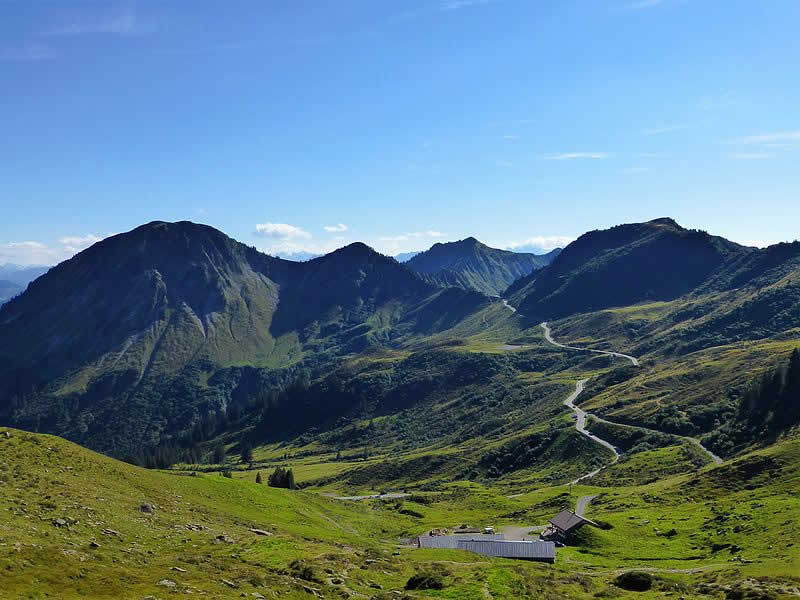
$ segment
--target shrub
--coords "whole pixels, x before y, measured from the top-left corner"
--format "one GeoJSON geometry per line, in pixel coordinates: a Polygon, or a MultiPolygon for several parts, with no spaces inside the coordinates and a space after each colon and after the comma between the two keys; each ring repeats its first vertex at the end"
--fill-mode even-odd
{"type": "Polygon", "coordinates": [[[614,581],[615,585],[628,591],[634,591],[641,592],[650,590],[653,583],[653,578],[649,573],[638,571],[630,571],[620,574],[614,581]]]}
{"type": "Polygon", "coordinates": [[[410,590],[422,590],[431,589],[440,590],[444,588],[444,579],[442,575],[435,573],[427,572],[425,573],[418,573],[409,578],[405,586],[405,589],[410,590]]]}
{"type": "Polygon", "coordinates": [[[294,560],[289,566],[292,576],[311,582],[320,582],[320,581],[313,566],[302,560],[294,560]]]}

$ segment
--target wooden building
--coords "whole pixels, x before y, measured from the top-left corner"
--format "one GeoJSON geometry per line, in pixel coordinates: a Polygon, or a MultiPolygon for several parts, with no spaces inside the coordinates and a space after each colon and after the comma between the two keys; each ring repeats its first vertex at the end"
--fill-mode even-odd
{"type": "Polygon", "coordinates": [[[566,510],[561,512],[549,520],[550,526],[541,533],[541,539],[546,540],[553,540],[565,543],[570,535],[574,533],[586,524],[597,526],[596,523],[571,511],[566,510]]]}

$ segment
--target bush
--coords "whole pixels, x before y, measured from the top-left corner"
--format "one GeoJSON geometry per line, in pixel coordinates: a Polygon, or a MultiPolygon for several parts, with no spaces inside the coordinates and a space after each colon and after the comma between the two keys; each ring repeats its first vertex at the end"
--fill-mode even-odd
{"type": "Polygon", "coordinates": [[[649,573],[638,571],[631,571],[620,574],[614,581],[615,585],[625,590],[641,592],[650,590],[653,583],[653,578],[649,573]]]}
{"type": "Polygon", "coordinates": [[[302,560],[294,560],[289,566],[292,576],[311,582],[321,582],[317,575],[313,566],[302,560]]]}
{"type": "Polygon", "coordinates": [[[418,573],[409,578],[405,586],[405,589],[410,590],[422,590],[431,589],[440,590],[444,588],[444,579],[441,574],[427,572],[429,573],[418,573]]]}

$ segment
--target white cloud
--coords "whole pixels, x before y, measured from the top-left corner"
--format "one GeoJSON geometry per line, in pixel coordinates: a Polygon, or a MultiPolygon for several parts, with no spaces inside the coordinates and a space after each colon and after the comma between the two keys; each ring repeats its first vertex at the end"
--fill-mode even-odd
{"type": "Polygon", "coordinates": [[[93,34],[132,35],[151,33],[154,29],[154,24],[142,21],[133,5],[115,7],[101,14],[94,13],[90,14],[83,10],[74,12],[63,17],[61,22],[43,32],[44,35],[53,36],[73,36],[93,34]]]}
{"type": "Polygon", "coordinates": [[[13,242],[0,244],[0,263],[11,263],[25,266],[36,265],[54,265],[69,258],[93,244],[104,238],[90,234],[83,236],[66,236],[59,240],[60,245],[50,245],[36,241],[13,242]]]}
{"type": "MultiPolygon", "coordinates": [[[[328,239],[313,239],[311,234],[293,225],[270,223],[266,223],[257,226],[256,231],[257,235],[268,238],[267,242],[257,245],[258,249],[272,255],[290,255],[299,253],[326,254],[356,241],[362,241],[382,253],[389,255],[407,251],[417,251],[430,245],[433,240],[437,240],[447,237],[445,233],[434,229],[420,230],[392,235],[374,237],[357,240],[347,235],[336,235],[328,239]]],[[[337,233],[344,233],[348,228],[340,229],[344,225],[340,223],[335,226],[337,233]]]]}
{"type": "Polygon", "coordinates": [[[751,153],[730,153],[728,157],[735,160],[763,160],[772,158],[774,156],[772,154],[764,152],[753,152],[751,153]]]}
{"type": "Polygon", "coordinates": [[[74,254],[81,251],[97,242],[98,242],[105,238],[93,234],[89,234],[85,236],[72,236],[64,237],[59,240],[64,247],[65,250],[74,254]]]}
{"type": "Polygon", "coordinates": [[[349,230],[348,226],[342,223],[338,223],[340,224],[325,226],[323,227],[325,231],[333,233],[336,232],[345,232],[349,230]]]}
{"type": "Polygon", "coordinates": [[[665,0],[638,0],[631,3],[627,6],[632,9],[640,9],[651,8],[659,5],[665,2],[665,0]]]}
{"type": "Polygon", "coordinates": [[[514,167],[514,163],[510,161],[503,159],[495,159],[494,162],[495,166],[496,166],[500,168],[512,168],[514,167]]]}
{"type": "Polygon", "coordinates": [[[440,9],[444,11],[451,11],[479,5],[494,3],[499,0],[443,0],[440,4],[440,9]]]}
{"type": "Polygon", "coordinates": [[[17,61],[22,62],[50,60],[57,57],[57,53],[50,47],[39,43],[29,43],[18,47],[11,47],[0,50],[0,61],[17,61]]]}
{"type": "Polygon", "coordinates": [[[747,136],[739,138],[734,142],[741,144],[769,144],[791,142],[800,142],[800,130],[796,130],[792,131],[787,131],[747,136]]]}
{"type": "Polygon", "coordinates": [[[576,239],[570,236],[565,236],[551,235],[549,236],[535,236],[519,242],[514,242],[507,245],[505,249],[521,252],[537,251],[546,252],[561,247],[561,249],[576,239]]]}
{"type": "Polygon", "coordinates": [[[673,132],[687,129],[687,126],[683,125],[671,125],[673,126],[668,126],[648,128],[642,129],[640,133],[646,136],[653,136],[660,135],[673,132]]]}
{"type": "Polygon", "coordinates": [[[542,158],[546,160],[563,160],[586,159],[606,159],[611,156],[605,152],[572,152],[570,153],[565,153],[545,155],[542,158]]]}
{"type": "Polygon", "coordinates": [[[288,224],[280,223],[268,223],[256,224],[255,234],[262,237],[280,240],[309,239],[313,236],[308,232],[299,227],[288,224]]]}

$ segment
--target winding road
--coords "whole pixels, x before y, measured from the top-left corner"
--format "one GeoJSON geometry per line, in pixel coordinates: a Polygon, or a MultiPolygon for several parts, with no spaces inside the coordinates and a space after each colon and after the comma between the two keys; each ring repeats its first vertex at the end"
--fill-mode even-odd
{"type": "Polygon", "coordinates": [[[614,464],[619,460],[619,453],[615,447],[610,443],[596,436],[585,428],[586,423],[587,413],[573,403],[584,390],[587,379],[583,379],[576,382],[576,390],[565,399],[564,405],[571,409],[575,415],[576,420],[575,425],[576,430],[590,439],[612,451],[613,455],[613,459],[609,464],[599,468],[578,478],[571,482],[573,485],[583,480],[591,478],[605,468],[614,464]]]}
{"type": "MultiPolygon", "coordinates": [[[[712,452],[702,445],[699,439],[687,436],[663,432],[641,426],[618,423],[584,411],[574,405],[574,400],[581,394],[588,379],[577,381],[576,390],[564,403],[576,413],[576,429],[597,442],[613,450],[616,456],[614,462],[618,459],[617,451],[612,445],[585,430],[586,417],[590,416],[597,421],[616,426],[639,429],[659,434],[672,436],[692,443],[708,455],[715,464],[719,464],[723,462],[722,458],[712,452]]],[[[638,359],[632,356],[612,351],[604,351],[566,345],[556,342],[552,337],[551,331],[547,323],[543,321],[540,325],[543,329],[546,340],[551,344],[561,348],[598,353],[619,357],[629,360],[635,367],[640,365],[638,359]]],[[[602,468],[582,477],[576,481],[588,478],[598,473],[602,468]]]]}
{"type": "Polygon", "coordinates": [[[561,348],[574,350],[591,352],[624,358],[630,361],[635,366],[639,366],[639,360],[632,356],[612,351],[599,350],[565,345],[557,342],[552,338],[551,331],[547,322],[543,322],[539,325],[543,328],[546,340],[551,344],[561,348]]]}

